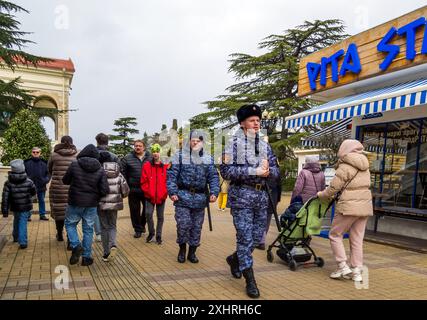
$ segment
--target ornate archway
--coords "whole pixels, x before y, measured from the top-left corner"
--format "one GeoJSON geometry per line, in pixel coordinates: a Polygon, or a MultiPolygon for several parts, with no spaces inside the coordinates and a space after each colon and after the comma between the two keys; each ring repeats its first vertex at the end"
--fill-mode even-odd
{"type": "Polygon", "coordinates": [[[41,62],[36,69],[34,66],[19,66],[13,71],[5,68],[0,70],[0,78],[9,81],[20,76],[20,86],[25,89],[30,90],[33,95],[37,97],[34,102],[34,107],[46,110],[46,116],[52,119],[55,124],[55,135],[53,143],[57,143],[62,136],[69,134],[69,118],[68,114],[69,106],[69,98],[73,76],[75,71],[73,63],[71,60],[54,59],[50,62],[41,62]]]}
{"type": "MultiPolygon", "coordinates": [[[[45,95],[40,95],[35,99],[34,103],[34,107],[36,108],[43,109],[40,114],[40,118],[42,118],[46,117],[51,119],[54,123],[54,136],[50,138],[55,141],[58,141],[63,134],[59,133],[58,126],[58,117],[59,115],[58,106],[56,102],[52,97],[45,95]]],[[[46,126],[45,129],[47,129],[46,126]]]]}

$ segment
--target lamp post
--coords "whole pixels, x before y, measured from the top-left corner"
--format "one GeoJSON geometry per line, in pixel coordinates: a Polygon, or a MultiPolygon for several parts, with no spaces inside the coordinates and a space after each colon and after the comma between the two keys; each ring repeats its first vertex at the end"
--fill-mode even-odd
{"type": "Polygon", "coordinates": [[[261,124],[261,128],[266,130],[267,132],[267,136],[269,136],[274,133],[279,118],[277,112],[273,111],[268,111],[266,108],[262,113],[261,124]]]}

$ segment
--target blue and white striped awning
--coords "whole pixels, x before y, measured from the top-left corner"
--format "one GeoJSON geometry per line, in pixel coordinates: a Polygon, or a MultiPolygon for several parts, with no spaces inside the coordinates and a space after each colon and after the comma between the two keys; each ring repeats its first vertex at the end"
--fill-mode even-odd
{"type": "Polygon", "coordinates": [[[338,120],[393,110],[425,104],[427,101],[427,79],[420,79],[418,80],[402,83],[387,87],[353,95],[337,99],[292,116],[286,117],[286,128],[290,129],[310,125],[331,121],[338,120]]]}
{"type": "Polygon", "coordinates": [[[337,122],[334,124],[324,129],[314,133],[307,137],[302,139],[302,145],[306,147],[328,147],[322,145],[320,141],[321,137],[325,135],[332,134],[343,139],[350,138],[351,133],[351,129],[348,128],[352,121],[351,117],[337,122]]]}
{"type": "MultiPolygon", "coordinates": [[[[301,139],[302,146],[306,147],[323,148],[328,148],[336,142],[331,141],[331,145],[328,145],[328,142],[322,141],[322,136],[329,135],[331,134],[340,140],[350,139],[351,135],[351,128],[348,126],[352,123],[352,118],[348,118],[337,122],[330,126],[312,134],[305,138],[301,139]]],[[[382,154],[386,147],[386,153],[405,154],[407,150],[406,147],[384,146],[384,140],[378,141],[378,139],[372,137],[367,139],[364,142],[365,151],[382,154]]]]}

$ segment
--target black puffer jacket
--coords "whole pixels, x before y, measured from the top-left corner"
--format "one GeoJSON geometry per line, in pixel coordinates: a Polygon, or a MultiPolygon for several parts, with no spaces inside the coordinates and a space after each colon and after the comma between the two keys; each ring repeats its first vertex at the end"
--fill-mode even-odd
{"type": "Polygon", "coordinates": [[[5,182],[2,195],[2,213],[4,217],[8,216],[9,209],[13,212],[22,212],[31,211],[33,207],[32,204],[32,198],[36,193],[36,188],[33,182],[28,178],[26,173],[15,173],[9,172],[8,177],[8,181],[5,182]]]}
{"type": "Polygon", "coordinates": [[[109,193],[109,187],[106,174],[99,161],[98,162],[99,153],[95,146],[90,144],[81,151],[77,157],[77,160],[72,163],[65,174],[62,181],[65,185],[70,185],[68,201],[69,205],[81,207],[97,207],[101,198],[109,193]]]}
{"type": "MultiPolygon", "coordinates": [[[[109,159],[108,162],[115,162],[119,164],[120,164],[120,160],[117,155],[116,155],[108,150],[108,146],[104,145],[99,145],[98,144],[97,149],[100,154],[100,157],[103,158],[107,158],[109,159]]],[[[102,163],[101,159],[98,160],[102,163]]],[[[103,161],[106,162],[108,161],[103,161]]]]}
{"type": "Polygon", "coordinates": [[[142,171],[142,167],[145,162],[151,160],[151,154],[146,150],[144,156],[141,160],[136,156],[135,152],[131,152],[122,159],[121,164],[121,171],[127,182],[130,188],[130,193],[138,193],[143,194],[141,187],[140,182],[142,171]]]}

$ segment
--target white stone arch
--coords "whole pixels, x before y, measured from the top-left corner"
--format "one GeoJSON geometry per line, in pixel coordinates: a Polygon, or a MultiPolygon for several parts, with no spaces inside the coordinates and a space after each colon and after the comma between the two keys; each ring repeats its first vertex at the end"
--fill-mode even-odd
{"type": "MultiPolygon", "coordinates": [[[[37,94],[33,104],[35,108],[52,109],[57,111],[59,110],[58,105],[58,104],[55,98],[48,94],[44,93],[41,93],[37,94]]],[[[40,115],[40,117],[47,117],[53,120],[55,129],[54,130],[54,138],[53,136],[54,141],[58,141],[61,134],[61,132],[59,132],[58,119],[58,113],[53,114],[55,115],[49,114],[48,112],[44,115],[40,115]]]]}

